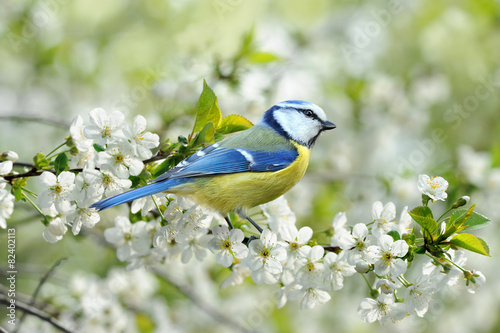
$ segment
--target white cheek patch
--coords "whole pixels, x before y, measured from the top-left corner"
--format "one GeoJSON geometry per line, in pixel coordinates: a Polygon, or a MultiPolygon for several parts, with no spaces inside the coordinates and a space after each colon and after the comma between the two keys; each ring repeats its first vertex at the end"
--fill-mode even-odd
{"type": "Polygon", "coordinates": [[[274,114],[275,119],[281,126],[286,133],[294,140],[302,144],[307,145],[309,141],[316,137],[322,128],[321,124],[318,120],[304,116],[303,114],[297,111],[293,110],[277,110],[274,114]]]}

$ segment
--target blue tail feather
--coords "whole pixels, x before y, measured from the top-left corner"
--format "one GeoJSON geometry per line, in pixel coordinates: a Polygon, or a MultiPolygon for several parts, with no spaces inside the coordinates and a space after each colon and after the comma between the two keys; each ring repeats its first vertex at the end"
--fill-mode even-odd
{"type": "Polygon", "coordinates": [[[90,208],[94,208],[99,211],[131,201],[140,198],[150,195],[158,193],[167,191],[174,186],[179,185],[189,180],[187,179],[167,179],[167,180],[149,184],[139,188],[133,189],[128,191],[109,198],[104,199],[91,205],[90,208]]]}

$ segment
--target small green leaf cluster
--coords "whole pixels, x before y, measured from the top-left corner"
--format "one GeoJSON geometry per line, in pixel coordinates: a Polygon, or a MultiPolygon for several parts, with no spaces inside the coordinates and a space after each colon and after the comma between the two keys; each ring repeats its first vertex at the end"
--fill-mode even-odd
{"type": "MultiPolygon", "coordinates": [[[[427,205],[428,200],[424,200],[424,205],[416,207],[409,212],[414,221],[422,227],[423,244],[415,247],[414,251],[417,253],[423,253],[427,252],[438,258],[443,257],[446,252],[449,248],[460,248],[484,255],[489,256],[489,248],[485,241],[478,237],[466,232],[483,228],[487,226],[492,221],[481,214],[474,211],[475,205],[473,205],[468,209],[458,209],[459,205],[455,204],[442,216],[436,220],[433,216],[432,210],[427,205]],[[454,209],[456,210],[451,214],[445,218],[444,215],[454,209]]],[[[465,204],[460,198],[457,203],[465,204]]]]}
{"type": "Polygon", "coordinates": [[[187,138],[182,136],[178,137],[178,141],[174,143],[167,142],[160,148],[158,156],[169,156],[162,163],[151,171],[152,177],[155,178],[172,168],[180,162],[194,153],[198,150],[210,145],[222,139],[225,135],[247,129],[253,126],[251,122],[242,116],[238,115],[231,115],[224,117],[218,105],[217,98],[214,92],[204,80],[203,89],[198,102],[196,119],[191,133],[187,138]]]}

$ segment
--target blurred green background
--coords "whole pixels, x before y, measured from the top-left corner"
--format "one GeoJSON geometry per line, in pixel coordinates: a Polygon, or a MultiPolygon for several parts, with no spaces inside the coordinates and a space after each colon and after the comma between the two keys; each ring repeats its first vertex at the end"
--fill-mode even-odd
{"type": "MultiPolygon", "coordinates": [[[[490,228],[476,233],[491,246],[492,259],[469,253],[469,267],[481,270],[487,278],[486,285],[474,295],[467,294],[462,286],[436,296],[425,319],[410,318],[395,326],[362,323],[356,312],[359,302],[367,293],[360,276],[354,277],[327,304],[311,311],[300,311],[295,303],[276,311],[273,299],[274,287],[258,287],[250,282],[220,292],[218,285],[230,272],[213,268],[213,262],[171,266],[173,271],[192,283],[193,290],[236,321],[263,332],[333,331],[338,332],[437,332],[497,332],[499,327],[500,286],[497,281],[500,189],[500,8],[499,1],[333,1],[153,0],[139,1],[47,0],[37,1],[3,0],[0,16],[0,151],[13,150],[20,154],[20,160],[29,162],[38,151],[50,151],[65,139],[71,119],[96,107],[124,112],[129,123],[137,113],[147,117],[149,130],[158,133],[163,140],[189,134],[204,78],[215,91],[223,114],[239,113],[255,123],[272,104],[289,99],[304,99],[320,105],[338,128],[320,137],[305,179],[286,196],[300,223],[322,231],[339,211],[346,211],[350,224],[371,221],[371,205],[375,200],[395,202],[398,209],[419,204],[416,182],[419,173],[444,176],[449,182],[449,202],[463,195],[470,195],[477,210],[494,220],[490,228]]],[[[43,226],[28,207],[19,205],[8,225],[17,228],[19,276],[18,291],[31,295],[43,273],[61,257],[69,257],[45,287],[48,299],[54,299],[72,284],[75,276],[110,279],[109,270],[119,265],[114,252],[102,248],[90,238],[67,235],[61,243],[47,244],[41,237],[43,226]]],[[[143,299],[138,309],[128,303],[134,324],[122,331],[231,332],[232,328],[208,316],[167,283],[162,282],[149,293],[138,288],[136,298],[143,299]],[[157,316],[169,321],[169,330],[158,323],[157,316]],[[143,310],[144,302],[154,310],[143,310]]],[[[29,332],[51,330],[29,318],[24,328],[29,332]]],[[[112,225],[113,216],[104,214],[97,230],[112,225]]],[[[130,285],[143,284],[139,276],[130,285]]],[[[446,203],[435,203],[444,212],[446,203]]]]}

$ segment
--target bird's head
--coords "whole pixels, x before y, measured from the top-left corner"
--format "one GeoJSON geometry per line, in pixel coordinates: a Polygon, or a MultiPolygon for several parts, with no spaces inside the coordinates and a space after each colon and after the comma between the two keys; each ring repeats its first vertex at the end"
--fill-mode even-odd
{"type": "Polygon", "coordinates": [[[324,112],[318,105],[304,101],[294,100],[290,100],[276,104],[265,113],[259,123],[261,125],[269,126],[286,137],[295,141],[300,144],[311,148],[321,132],[336,128],[335,124],[327,120],[324,112]]]}

